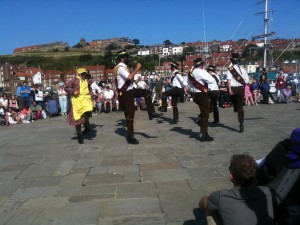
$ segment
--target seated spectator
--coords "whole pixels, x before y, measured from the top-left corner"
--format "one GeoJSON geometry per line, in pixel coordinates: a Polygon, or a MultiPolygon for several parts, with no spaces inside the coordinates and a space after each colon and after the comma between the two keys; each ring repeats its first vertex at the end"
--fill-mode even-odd
{"type": "Polygon", "coordinates": [[[30,122],[32,119],[32,112],[29,106],[30,105],[25,104],[19,115],[19,116],[17,120],[23,123],[30,123],[30,122]]]}
{"type": "Polygon", "coordinates": [[[256,105],[258,105],[258,100],[260,97],[259,87],[259,83],[258,83],[257,79],[253,79],[253,82],[251,84],[250,90],[252,94],[254,103],[256,105]]]}
{"type": "Polygon", "coordinates": [[[219,88],[220,92],[219,99],[219,107],[227,108],[230,107],[231,103],[230,102],[230,97],[228,91],[228,87],[225,83],[224,81],[221,81],[219,88]]]}
{"type": "Polygon", "coordinates": [[[269,104],[274,104],[275,101],[274,98],[270,92],[270,85],[267,79],[265,79],[262,83],[260,87],[261,92],[263,97],[263,101],[262,99],[261,103],[266,104],[271,103],[269,104]],[[269,97],[272,100],[270,101],[269,102],[269,97]]]}
{"type": "Polygon", "coordinates": [[[8,102],[7,95],[6,94],[2,94],[1,92],[0,97],[0,103],[1,101],[3,108],[4,106],[5,112],[7,110],[8,106],[8,102]]]}
{"type": "Polygon", "coordinates": [[[19,107],[18,102],[15,95],[12,95],[11,99],[9,101],[9,107],[11,107],[13,111],[18,112],[19,112],[19,107]]]}
{"type": "Polygon", "coordinates": [[[49,100],[46,105],[46,109],[47,113],[49,116],[50,117],[59,115],[58,104],[58,103],[54,96],[52,96],[49,100]]]}
{"type": "Polygon", "coordinates": [[[111,104],[110,105],[110,113],[112,110],[112,105],[114,94],[114,93],[111,89],[109,85],[105,87],[107,88],[103,91],[104,107],[104,111],[107,112],[107,103],[111,104]]]}
{"type": "Polygon", "coordinates": [[[7,126],[11,124],[16,124],[20,122],[17,121],[18,115],[18,113],[14,111],[13,111],[12,107],[8,107],[8,111],[6,113],[5,118],[6,124],[7,126]]]}
{"type": "Polygon", "coordinates": [[[284,89],[282,89],[278,100],[278,103],[287,103],[291,102],[291,98],[292,94],[291,85],[286,85],[288,86],[284,89]]]}
{"type": "Polygon", "coordinates": [[[33,101],[31,106],[30,107],[30,108],[32,112],[32,119],[35,120],[44,118],[42,116],[42,111],[43,109],[41,105],[37,104],[37,102],[35,101],[33,101]]]}
{"type": "Polygon", "coordinates": [[[232,156],[229,168],[229,176],[230,180],[233,184],[233,189],[225,189],[213,192],[211,195],[202,197],[199,203],[200,209],[205,210],[210,215],[211,215],[217,224],[228,225],[240,224],[255,225],[275,225],[274,221],[272,197],[271,193],[268,187],[262,186],[254,186],[253,183],[256,177],[257,169],[257,165],[251,156],[241,154],[232,156]]]}
{"type": "Polygon", "coordinates": [[[5,125],[5,108],[3,106],[1,101],[0,103],[0,125],[5,125]]]}

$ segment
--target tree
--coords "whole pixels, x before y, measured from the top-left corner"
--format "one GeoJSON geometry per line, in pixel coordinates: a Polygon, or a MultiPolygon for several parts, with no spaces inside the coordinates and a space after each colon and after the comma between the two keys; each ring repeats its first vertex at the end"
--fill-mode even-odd
{"type": "Polygon", "coordinates": [[[134,39],[132,40],[135,46],[139,45],[140,42],[139,39],[134,39]]]}
{"type": "Polygon", "coordinates": [[[163,43],[165,47],[169,47],[170,46],[174,44],[169,40],[165,40],[163,43]]]}

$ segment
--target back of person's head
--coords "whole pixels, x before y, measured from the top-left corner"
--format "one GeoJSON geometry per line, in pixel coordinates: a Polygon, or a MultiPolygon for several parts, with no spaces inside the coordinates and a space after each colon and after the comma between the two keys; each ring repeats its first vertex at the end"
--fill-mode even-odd
{"type": "Polygon", "coordinates": [[[230,165],[229,169],[231,174],[233,178],[233,181],[236,185],[241,186],[250,186],[253,182],[255,179],[257,172],[257,165],[255,161],[251,156],[243,154],[236,154],[231,157],[230,165]]]}

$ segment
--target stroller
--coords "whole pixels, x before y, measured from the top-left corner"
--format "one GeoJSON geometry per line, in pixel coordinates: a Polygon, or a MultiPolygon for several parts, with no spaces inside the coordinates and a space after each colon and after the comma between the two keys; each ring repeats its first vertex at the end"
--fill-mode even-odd
{"type": "Polygon", "coordinates": [[[273,195],[273,199],[275,220],[277,225],[300,225],[300,152],[300,127],[293,130],[290,138],[279,142],[265,158],[260,165],[257,180],[257,185],[263,185],[269,187],[273,195]]]}

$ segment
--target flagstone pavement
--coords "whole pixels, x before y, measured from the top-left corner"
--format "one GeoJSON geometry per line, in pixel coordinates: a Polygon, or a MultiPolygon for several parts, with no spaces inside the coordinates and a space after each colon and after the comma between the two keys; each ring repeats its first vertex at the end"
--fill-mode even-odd
{"type": "Polygon", "coordinates": [[[123,113],[115,112],[108,114],[102,113],[91,118],[92,131],[86,135],[83,146],[77,143],[74,127],[65,124],[65,116],[54,117],[28,124],[5,126],[0,127],[0,225],[143,225],[181,225],[190,220],[194,220],[193,210],[202,196],[218,189],[231,187],[228,177],[228,166],[231,155],[238,153],[246,153],[258,159],[266,155],[278,141],[288,138],[293,129],[300,126],[300,103],[250,106],[245,107],[245,133],[239,133],[237,117],[232,108],[220,109],[220,124],[216,126],[209,124],[209,133],[215,140],[208,143],[199,141],[199,128],[194,122],[199,110],[193,102],[187,102],[179,105],[180,122],[175,125],[168,124],[172,117],[172,108],[161,117],[150,121],[145,111],[136,111],[135,120],[135,137],[140,140],[140,145],[128,145],[125,140],[126,130],[122,127],[123,113]]]}

